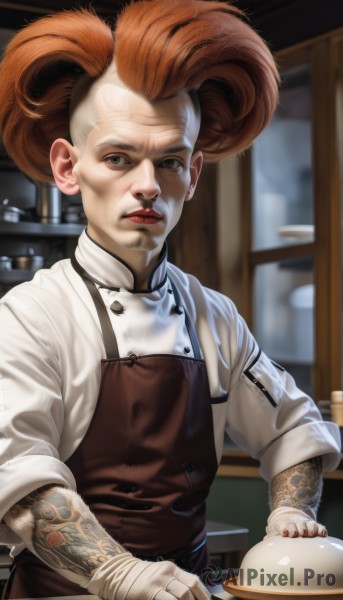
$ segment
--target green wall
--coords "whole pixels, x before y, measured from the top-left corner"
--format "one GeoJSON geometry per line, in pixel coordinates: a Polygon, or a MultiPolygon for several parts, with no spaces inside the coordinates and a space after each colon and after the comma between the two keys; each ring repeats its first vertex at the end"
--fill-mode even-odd
{"type": "Polygon", "coordinates": [[[322,499],[318,514],[318,520],[327,526],[329,535],[343,540],[343,480],[325,479],[322,499]]]}
{"type": "Polygon", "coordinates": [[[268,502],[268,487],[265,481],[261,479],[253,478],[217,477],[213,483],[207,504],[207,509],[208,519],[245,527],[249,528],[249,546],[254,545],[263,538],[267,519],[269,513],[268,502]]]}

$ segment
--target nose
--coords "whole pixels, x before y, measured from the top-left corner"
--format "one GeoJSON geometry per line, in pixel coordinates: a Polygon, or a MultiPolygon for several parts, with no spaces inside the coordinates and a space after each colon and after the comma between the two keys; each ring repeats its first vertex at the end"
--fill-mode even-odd
{"type": "Polygon", "coordinates": [[[132,186],[132,195],[139,200],[155,200],[160,195],[161,191],[159,183],[157,179],[154,164],[150,160],[146,159],[139,164],[134,171],[135,177],[132,186]]]}

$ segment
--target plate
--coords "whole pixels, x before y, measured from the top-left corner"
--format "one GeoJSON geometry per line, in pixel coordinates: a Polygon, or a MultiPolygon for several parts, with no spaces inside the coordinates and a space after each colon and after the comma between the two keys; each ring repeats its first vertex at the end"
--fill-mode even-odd
{"type": "Polygon", "coordinates": [[[322,600],[331,600],[335,598],[343,599],[343,591],[330,591],[326,590],[317,592],[312,589],[307,592],[297,592],[293,593],[285,592],[265,591],[261,591],[258,589],[239,585],[234,583],[231,578],[223,583],[223,589],[237,598],[241,598],[249,600],[303,600],[306,598],[319,598],[322,600]]]}
{"type": "Polygon", "coordinates": [[[289,225],[278,227],[277,231],[278,235],[283,237],[300,238],[308,238],[312,239],[314,236],[314,225],[302,225],[289,225]]]}

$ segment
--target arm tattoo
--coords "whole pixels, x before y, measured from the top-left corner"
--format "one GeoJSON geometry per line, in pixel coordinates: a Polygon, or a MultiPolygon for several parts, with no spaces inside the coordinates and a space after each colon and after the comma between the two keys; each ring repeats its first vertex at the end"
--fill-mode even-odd
{"type": "Polygon", "coordinates": [[[321,497],[322,489],[322,460],[320,456],[303,462],[280,473],[271,481],[271,503],[272,509],[284,506],[289,506],[297,508],[306,512],[310,509],[316,514],[321,497]]]}
{"type": "Polygon", "coordinates": [[[110,558],[125,551],[123,547],[109,536],[86,506],[80,511],[82,500],[78,497],[78,506],[75,507],[71,494],[66,494],[64,488],[45,486],[30,494],[12,507],[8,513],[12,519],[18,518],[29,510],[34,520],[34,525],[32,537],[32,545],[37,556],[47,564],[57,570],[67,570],[90,579],[93,572],[103,563],[110,558]]]}

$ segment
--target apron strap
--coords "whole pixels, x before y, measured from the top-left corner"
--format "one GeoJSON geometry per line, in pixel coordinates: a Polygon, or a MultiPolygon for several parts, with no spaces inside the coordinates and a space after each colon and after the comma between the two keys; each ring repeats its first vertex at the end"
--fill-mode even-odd
{"type": "MultiPolygon", "coordinates": [[[[100,293],[95,283],[100,283],[91,278],[91,277],[78,262],[74,254],[71,259],[71,263],[76,272],[81,276],[93,300],[98,316],[102,332],[107,359],[120,358],[119,351],[116,338],[110,318],[100,293]]],[[[200,347],[194,326],[184,306],[178,289],[169,274],[169,280],[173,293],[177,308],[183,310],[185,315],[185,323],[192,347],[195,359],[202,359],[200,347]]]]}
{"type": "Polygon", "coordinates": [[[81,266],[74,255],[71,259],[72,265],[76,272],[81,276],[93,300],[98,316],[100,322],[107,359],[115,358],[119,358],[119,352],[116,338],[110,318],[107,311],[100,293],[95,283],[88,274],[81,266]]]}

